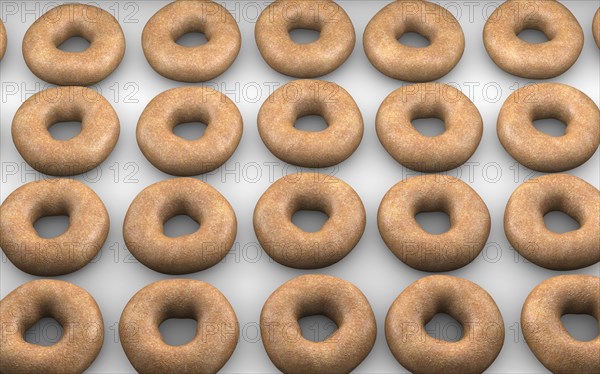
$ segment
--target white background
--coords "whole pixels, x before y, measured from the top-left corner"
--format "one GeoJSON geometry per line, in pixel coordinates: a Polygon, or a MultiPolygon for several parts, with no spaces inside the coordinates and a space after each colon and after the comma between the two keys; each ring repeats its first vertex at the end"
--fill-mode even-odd
{"type": "MultiPolygon", "coordinates": [[[[384,76],[369,64],[362,47],[362,33],[369,20],[387,1],[340,1],[353,21],[357,35],[356,47],[346,63],[322,79],[338,83],[353,96],[364,116],[365,134],[360,146],[352,156],[337,167],[321,170],[335,175],[350,184],[361,196],[367,211],[367,227],[360,243],[345,259],[330,267],[313,271],[295,270],[275,263],[262,251],[257,251],[257,241],[252,228],[252,214],[256,201],[273,181],[298,169],[278,160],[266,149],[257,132],[256,119],[259,108],[270,92],[269,86],[282,84],[293,79],[273,71],[261,58],[254,41],[254,24],[258,14],[269,2],[225,2],[239,24],[243,40],[241,52],[231,68],[211,83],[236,102],[244,118],[244,133],[240,146],[225,166],[202,178],[219,190],[235,208],[239,227],[235,247],[223,262],[205,271],[184,276],[209,282],[221,290],[235,308],[241,328],[241,337],[235,352],[222,371],[227,373],[276,372],[257,336],[259,315],[264,301],[278,286],[295,276],[308,273],[325,273],[346,279],[360,288],[371,302],[378,324],[377,342],[371,353],[355,371],[365,373],[387,373],[406,372],[392,356],[386,344],[383,326],[388,307],[402,290],[416,280],[430,274],[412,269],[400,262],[385,246],[378,233],[376,222],[377,208],[385,192],[400,180],[416,174],[395,162],[385,151],[377,139],[373,122],[379,105],[388,94],[405,83],[384,76]]],[[[468,183],[481,195],[491,212],[492,228],[487,247],[472,263],[449,274],[475,281],[492,295],[501,310],[506,325],[506,340],[499,357],[487,371],[494,373],[522,373],[547,372],[528,349],[519,329],[520,308],[531,289],[545,279],[564,273],[600,274],[600,264],[572,272],[550,271],[524,261],[510,246],[505,237],[502,224],[504,208],[512,191],[531,175],[531,171],[517,165],[501,146],[496,135],[496,118],[503,102],[514,90],[531,81],[506,74],[489,59],[482,42],[482,31],[486,18],[501,3],[492,1],[441,1],[459,20],[465,33],[466,45],[464,56],[455,69],[439,81],[456,85],[475,102],[484,119],[484,138],[468,165],[448,172],[468,183]]],[[[152,282],[173,277],[155,272],[136,262],[123,247],[122,222],[129,204],[140,190],[152,183],[172,177],[155,169],[142,155],[135,140],[136,123],[145,106],[154,96],[167,89],[187,85],[164,78],[153,71],[145,60],[140,43],[142,30],[149,17],[167,3],[162,1],[103,1],[99,4],[118,18],[126,35],[127,49],[123,61],[113,74],[96,86],[113,105],[121,120],[121,136],[115,149],[106,161],[95,170],[77,178],[95,190],[107,207],[111,221],[110,234],[97,260],[79,271],[58,278],[77,284],[91,293],[100,306],[105,322],[105,339],[102,351],[89,369],[89,373],[129,373],[134,371],[119,344],[117,326],[121,311],[135,292],[152,282]]],[[[24,33],[34,20],[55,2],[2,1],[0,10],[9,38],[8,50],[0,65],[2,89],[0,124],[2,173],[2,201],[16,188],[32,180],[47,178],[26,166],[12,142],[10,128],[13,116],[23,100],[49,85],[41,81],[28,70],[21,53],[21,43],[24,33]]],[[[574,86],[599,103],[599,51],[591,35],[592,18],[599,1],[563,1],[578,19],[585,33],[585,43],[579,59],[569,71],[552,80],[574,86]]],[[[23,283],[39,278],[20,271],[2,256],[0,292],[2,297],[23,283]]],[[[598,187],[600,158],[597,152],[587,163],[569,172],[598,187]]]]}

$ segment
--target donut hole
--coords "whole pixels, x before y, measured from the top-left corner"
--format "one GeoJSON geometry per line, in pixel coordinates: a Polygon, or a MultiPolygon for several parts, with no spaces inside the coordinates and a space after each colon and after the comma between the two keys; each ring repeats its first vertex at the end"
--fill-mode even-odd
{"type": "Polygon", "coordinates": [[[197,321],[190,318],[168,318],[160,324],[159,329],[162,338],[165,343],[172,346],[177,346],[184,345],[193,340],[196,335],[197,325],[197,321]]]}
{"type": "Polygon", "coordinates": [[[68,216],[64,215],[49,215],[38,218],[35,222],[33,226],[39,236],[43,238],[48,239],[54,238],[59,236],[66,232],[69,226],[70,221],[68,216]]]}
{"type": "Polygon", "coordinates": [[[417,118],[412,120],[411,122],[414,128],[421,134],[425,136],[431,137],[435,137],[440,135],[445,132],[445,125],[443,121],[439,118],[431,117],[425,118],[417,118]]]}
{"type": "Polygon", "coordinates": [[[449,342],[456,342],[462,339],[464,335],[464,329],[461,323],[460,323],[447,313],[437,313],[426,323],[425,328],[427,334],[436,339],[437,339],[449,342]]]}
{"type": "Polygon", "coordinates": [[[328,128],[328,124],[322,116],[316,115],[306,115],[298,118],[295,123],[294,126],[297,130],[309,132],[318,132],[323,131],[328,128]]]}
{"type": "Polygon", "coordinates": [[[540,30],[535,29],[531,28],[525,28],[517,34],[518,38],[528,43],[533,44],[539,44],[547,42],[549,39],[545,33],[540,30]]]}
{"type": "Polygon", "coordinates": [[[572,217],[566,213],[558,210],[554,210],[549,212],[544,215],[544,222],[547,229],[551,231],[556,233],[561,234],[579,229],[581,227],[579,223],[572,217]]]}
{"type": "Polygon", "coordinates": [[[50,317],[46,317],[40,319],[25,331],[23,338],[27,343],[43,346],[50,346],[55,344],[60,341],[64,333],[63,326],[56,320],[50,317]]]}
{"type": "Polygon", "coordinates": [[[207,126],[204,122],[186,122],[182,123],[176,125],[173,129],[173,133],[179,137],[183,138],[187,140],[196,140],[204,136],[207,126]]]}
{"type": "Polygon", "coordinates": [[[421,48],[428,47],[431,43],[429,39],[423,35],[417,32],[404,32],[400,37],[396,39],[403,45],[415,48],[421,48]]]}
{"type": "Polygon", "coordinates": [[[442,211],[424,211],[416,214],[415,219],[421,227],[425,231],[433,235],[437,235],[442,234],[450,230],[451,224],[450,217],[446,212],[442,211]]]}
{"type": "Polygon", "coordinates": [[[303,317],[298,320],[302,333],[302,337],[310,341],[317,342],[322,342],[329,338],[338,328],[337,324],[332,320],[326,316],[321,314],[313,315],[303,317]]]}
{"type": "Polygon", "coordinates": [[[566,132],[567,125],[563,122],[557,119],[553,118],[544,118],[538,119],[533,121],[534,127],[539,131],[552,136],[557,137],[564,136],[566,132]]]}
{"type": "Polygon", "coordinates": [[[316,41],[320,38],[320,30],[316,29],[300,28],[295,28],[289,31],[290,38],[296,43],[299,44],[308,44],[312,43],[316,41]]]}
{"type": "Polygon", "coordinates": [[[82,36],[73,36],[63,41],[57,48],[65,52],[70,52],[75,53],[82,52],[86,50],[90,47],[90,42],[82,36]]]}
{"type": "Polygon", "coordinates": [[[181,35],[178,39],[177,37],[176,43],[181,46],[190,48],[199,46],[204,45],[208,43],[208,39],[206,35],[202,32],[188,32],[181,35]]]}
{"type": "Polygon", "coordinates": [[[65,141],[71,139],[80,134],[82,126],[80,121],[62,121],[53,124],[47,129],[54,140],[61,140],[65,141]]]}
{"type": "Polygon", "coordinates": [[[199,223],[189,216],[184,214],[180,214],[172,217],[163,223],[163,232],[165,236],[173,238],[189,235],[195,233],[200,227],[199,223]]]}
{"type": "Polygon", "coordinates": [[[566,314],[561,317],[561,322],[565,328],[573,338],[579,341],[590,341],[595,339],[599,334],[598,320],[591,315],[587,314],[566,314]]]}
{"type": "Polygon", "coordinates": [[[297,211],[293,214],[292,219],[292,223],[301,229],[306,232],[316,232],[322,229],[329,217],[325,212],[318,210],[314,210],[305,209],[297,211]]]}

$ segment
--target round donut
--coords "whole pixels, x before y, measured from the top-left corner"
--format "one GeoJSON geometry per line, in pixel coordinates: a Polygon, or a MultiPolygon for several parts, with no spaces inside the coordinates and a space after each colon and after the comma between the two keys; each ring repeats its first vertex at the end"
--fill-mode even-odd
{"type": "Polygon", "coordinates": [[[490,232],[491,218],[486,205],[477,192],[459,179],[450,176],[434,175],[424,175],[406,179],[396,184],[386,193],[379,207],[377,219],[379,231],[388,248],[403,262],[413,268],[424,271],[450,271],[465,266],[475,259],[484,247],[490,232]],[[450,216],[451,226],[447,232],[438,235],[430,234],[421,227],[415,217],[419,212],[443,211],[450,216]]]}
{"type": "Polygon", "coordinates": [[[595,15],[593,19],[592,28],[593,36],[598,47],[600,48],[600,8],[596,11],[595,15]]]}
{"type": "Polygon", "coordinates": [[[2,21],[1,19],[0,22],[0,59],[1,61],[5,53],[7,46],[7,35],[6,30],[2,21]]]}
{"type": "Polygon", "coordinates": [[[271,185],[258,201],[254,212],[253,221],[255,233],[263,249],[277,262],[286,266],[301,269],[313,269],[329,266],[341,260],[357,245],[364,231],[366,223],[366,212],[360,197],[349,185],[336,177],[314,173],[297,173],[285,176],[271,185]],[[301,210],[313,210],[322,211],[329,218],[318,232],[306,232],[292,222],[292,215],[301,210]]]}
{"type": "Polygon", "coordinates": [[[145,108],[138,122],[136,133],[137,142],[143,154],[155,167],[168,174],[180,176],[189,176],[201,174],[214,170],[222,165],[232,156],[240,142],[243,130],[243,122],[241,114],[234,102],[220,92],[208,87],[196,87],[173,88],[157,95],[145,108]],[[198,121],[205,123],[207,127],[203,135],[198,139],[190,140],[174,135],[173,128],[179,124],[198,121]]]}
{"type": "Polygon", "coordinates": [[[463,32],[459,22],[448,10],[434,3],[426,1],[417,0],[415,1],[395,1],[387,5],[374,16],[368,24],[364,32],[363,39],[364,49],[367,57],[373,66],[382,73],[392,78],[412,82],[424,82],[436,80],[446,75],[457,65],[463,54],[465,46],[465,41],[463,32]],[[425,37],[431,43],[426,47],[420,48],[404,45],[397,40],[407,32],[415,32],[425,37]]]}
{"type": "Polygon", "coordinates": [[[362,116],[356,103],[346,90],[334,83],[314,80],[300,80],[291,82],[277,89],[263,104],[258,115],[258,128],[260,136],[267,147],[274,155],[285,162],[304,167],[327,167],[335,165],[345,160],[356,150],[362,139],[364,128],[362,116]],[[312,132],[299,130],[294,127],[295,122],[301,117],[309,115],[318,115],[323,117],[328,127],[322,131],[312,132]]]}
{"type": "Polygon", "coordinates": [[[311,274],[299,276],[285,283],[272,293],[264,304],[260,318],[261,337],[268,356],[277,368],[286,374],[299,373],[331,374],[338,373],[349,373],[365,359],[374,345],[377,331],[375,318],[368,300],[360,290],[349,282],[332,276],[311,274]],[[314,342],[304,338],[298,321],[302,318],[314,315],[325,315],[337,325],[338,329],[322,342],[314,342]]]}
{"type": "Polygon", "coordinates": [[[553,373],[600,373],[600,336],[590,341],[581,341],[572,337],[561,321],[561,317],[566,314],[588,314],[600,321],[600,277],[576,274],[558,276],[547,279],[534,288],[525,301],[521,315],[521,324],[524,337],[530,349],[541,363],[553,373]]]}
{"type": "Polygon", "coordinates": [[[56,6],[44,14],[34,22],[25,34],[22,47],[24,59],[30,70],[38,77],[49,83],[60,85],[88,86],[99,82],[111,74],[121,62],[125,52],[125,40],[123,32],[117,20],[109,12],[94,6],[75,3],[56,6]],[[81,37],[87,40],[90,44],[86,50],[79,52],[70,52],[62,51],[57,47],[72,37],[81,37]]]}
{"type": "Polygon", "coordinates": [[[151,66],[156,72],[165,77],[173,80],[185,82],[202,82],[210,80],[220,75],[230,67],[238,55],[241,45],[241,34],[236,22],[227,9],[212,1],[197,0],[193,1],[175,1],[162,8],[149,19],[142,33],[142,44],[144,55],[151,66]],[[188,47],[177,44],[177,40],[183,35],[192,32],[199,32],[205,34],[208,42],[202,45],[188,47]]]}
{"type": "Polygon", "coordinates": [[[523,78],[540,79],[547,79],[555,77],[567,71],[575,62],[582,51],[584,40],[583,30],[574,15],[558,1],[535,0],[525,1],[507,1],[503,3],[491,14],[484,27],[483,38],[485,49],[496,65],[506,72],[523,78]],[[518,37],[519,33],[526,29],[533,29],[543,32],[549,38],[547,42],[537,44],[529,43],[518,37]]]}
{"type": "Polygon", "coordinates": [[[401,365],[413,373],[481,373],[493,363],[503,346],[505,330],[502,316],[492,297],[482,288],[476,284],[465,279],[443,275],[432,275],[420,279],[408,286],[393,302],[387,314],[385,322],[385,332],[388,345],[392,353],[401,365]],[[437,313],[447,313],[458,321],[463,327],[463,336],[458,342],[450,342],[432,337],[426,331],[426,325],[437,313]]]}
{"type": "Polygon", "coordinates": [[[0,246],[10,261],[21,270],[30,274],[40,276],[56,276],[71,273],[81,268],[92,260],[103,246],[109,231],[109,216],[103,203],[94,191],[81,182],[67,179],[51,179],[28,183],[18,188],[9,195],[0,207],[0,246]],[[41,238],[33,226],[40,217],[64,215],[69,216],[69,226],[65,232],[54,238],[41,238]]]}
{"type": "Polygon", "coordinates": [[[515,190],[508,201],[504,215],[504,230],[511,245],[523,256],[530,261],[542,267],[554,270],[574,270],[592,265],[600,261],[600,192],[594,186],[575,176],[564,174],[553,174],[531,179],[524,183],[515,190]],[[549,230],[544,223],[544,215],[552,211],[560,211],[569,215],[581,225],[579,229],[559,234],[549,230]]]}
{"type": "Polygon", "coordinates": [[[40,92],[27,99],[16,112],[12,125],[12,137],[17,150],[28,164],[44,174],[56,176],[70,176],[84,173],[97,167],[110,155],[118,140],[120,132],[120,123],[115,111],[109,102],[96,91],[89,88],[72,86],[74,87],[55,87],[40,92]],[[69,140],[58,140],[53,138],[49,131],[50,126],[62,121],[81,121],[81,132],[69,140]]]}
{"type": "Polygon", "coordinates": [[[424,83],[401,87],[390,94],[382,103],[378,111],[376,119],[376,129],[379,140],[390,155],[397,161],[408,168],[423,172],[436,172],[445,171],[458,167],[467,161],[476,150],[481,140],[483,131],[483,120],[478,110],[469,98],[457,89],[448,85],[437,83],[424,83]],[[413,126],[412,121],[416,119],[430,117],[439,118],[444,122],[445,130],[442,134],[432,137],[423,135],[413,126]]]}
{"type": "Polygon", "coordinates": [[[257,21],[255,28],[255,38],[260,53],[269,66],[280,73],[297,78],[313,78],[325,75],[332,72],[344,63],[353,51],[356,39],[354,27],[349,17],[342,7],[330,0],[277,0],[264,9],[257,21]],[[290,36],[289,32],[296,29],[306,29],[318,31],[320,35],[316,41],[306,44],[296,43],[290,36]]]}
{"type": "Polygon", "coordinates": [[[100,310],[93,297],[83,289],[73,284],[58,280],[35,280],[26,283],[13,291],[0,301],[0,323],[2,327],[2,344],[0,344],[0,372],[5,373],[47,373],[51,374],[82,373],[91,365],[101,350],[104,338],[104,324],[100,310]],[[41,319],[49,317],[53,318],[63,327],[63,335],[59,341],[50,346],[43,346],[26,342],[24,336],[27,330],[41,319]]]}
{"type": "Polygon", "coordinates": [[[541,83],[520,88],[508,97],[500,111],[497,123],[497,134],[502,145],[510,155],[527,168],[543,172],[558,172],[572,169],[585,163],[595,152],[600,144],[600,111],[594,102],[582,92],[572,87],[557,83],[541,83]],[[567,124],[564,136],[556,137],[537,130],[532,124],[535,119],[555,118],[567,124]]]}
{"type": "Polygon", "coordinates": [[[189,279],[169,279],[155,282],[145,287],[134,295],[123,310],[119,323],[119,335],[125,354],[137,372],[141,374],[178,373],[217,373],[225,364],[235,350],[239,334],[237,317],[232,307],[226,298],[218,289],[207,283],[189,279]],[[161,323],[170,318],[189,318],[197,321],[196,335],[190,342],[180,346],[172,346],[164,342],[159,329],[161,323]]]}
{"type": "Polygon", "coordinates": [[[234,243],[237,230],[237,222],[235,212],[227,200],[215,189],[206,183],[192,178],[177,178],[156,183],[142,190],[132,202],[126,214],[123,227],[124,240],[131,253],[143,264],[153,270],[167,274],[185,274],[200,271],[213,266],[224,258],[234,243]],[[194,233],[174,238],[166,236],[163,229],[164,223],[173,217],[182,214],[187,215],[199,224],[200,228],[194,233]]]}

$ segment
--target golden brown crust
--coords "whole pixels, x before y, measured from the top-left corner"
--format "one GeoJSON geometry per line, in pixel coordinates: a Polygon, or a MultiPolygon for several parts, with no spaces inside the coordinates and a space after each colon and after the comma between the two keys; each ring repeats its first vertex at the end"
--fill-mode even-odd
{"type": "Polygon", "coordinates": [[[478,285],[462,278],[443,275],[435,275],[422,278],[405,289],[392,304],[386,317],[385,328],[386,338],[391,351],[400,364],[413,373],[481,373],[492,364],[498,355],[504,342],[504,325],[502,316],[496,304],[490,295],[478,285]],[[458,342],[450,342],[434,338],[427,333],[425,326],[437,313],[447,313],[463,325],[463,336],[458,342]]]}
{"type": "Polygon", "coordinates": [[[109,229],[109,216],[103,203],[94,191],[79,181],[66,179],[48,179],[23,185],[11,193],[0,207],[0,246],[10,261],[21,270],[34,275],[43,276],[55,276],[71,273],[81,268],[94,258],[106,240],[109,229]],[[64,233],[56,237],[48,239],[39,236],[33,225],[39,218],[54,215],[69,215],[69,227],[64,233]]]}
{"type": "Polygon", "coordinates": [[[7,48],[7,35],[5,27],[1,19],[0,21],[0,60],[2,60],[7,48]]]}
{"type": "Polygon", "coordinates": [[[504,216],[504,229],[507,237],[512,246],[522,255],[530,261],[540,266],[554,270],[571,270],[589,266],[600,261],[600,192],[592,185],[577,177],[565,174],[552,174],[528,180],[516,189],[511,196],[507,204],[504,216]],[[563,211],[581,224],[578,229],[560,234],[550,231],[544,223],[544,215],[551,211],[563,211]]]}
{"type": "Polygon", "coordinates": [[[263,306],[260,319],[261,335],[268,356],[278,369],[287,374],[300,373],[332,373],[349,373],[365,359],[373,347],[376,336],[376,321],[369,302],[359,289],[346,281],[329,275],[302,275],[285,283],[272,293],[263,306]],[[321,314],[331,318],[339,328],[323,342],[314,342],[303,338],[298,320],[304,317],[321,314]]]}
{"type": "Polygon", "coordinates": [[[592,341],[581,341],[572,337],[561,321],[561,317],[566,314],[588,314],[600,321],[600,277],[585,275],[562,275],[545,280],[533,289],[525,301],[521,315],[521,324],[525,340],[534,354],[543,365],[553,373],[567,374],[582,373],[600,373],[600,337],[596,336],[592,341]]]}
{"type": "Polygon", "coordinates": [[[592,30],[593,36],[598,47],[600,48],[600,7],[596,12],[592,22],[592,30]]]}
{"type": "Polygon", "coordinates": [[[73,3],[58,6],[50,10],[35,21],[27,31],[23,40],[23,54],[26,64],[35,75],[48,82],[58,85],[89,86],[102,80],[112,73],[120,63],[125,53],[125,40],[123,32],[117,20],[108,12],[95,6],[73,3]],[[73,36],[81,36],[91,44],[86,50],[79,52],[67,52],[60,50],[58,46],[73,36]]]}
{"type": "Polygon", "coordinates": [[[269,150],[283,161],[303,167],[327,167],[335,165],[347,159],[358,147],[362,138],[364,130],[362,115],[356,103],[346,90],[334,83],[314,80],[298,80],[289,83],[277,89],[263,104],[258,115],[258,128],[260,136],[269,150]],[[309,115],[318,115],[323,117],[329,127],[321,131],[311,132],[298,130],[294,126],[297,119],[309,115]]]}
{"type": "Polygon", "coordinates": [[[142,45],[145,56],[152,68],[164,77],[178,81],[187,82],[202,82],[210,80],[225,72],[234,62],[239,52],[241,45],[241,34],[236,22],[227,9],[214,1],[175,1],[162,8],[150,18],[144,28],[142,35],[142,45]],[[185,34],[191,32],[200,32],[205,34],[208,42],[202,45],[191,47],[181,46],[175,42],[185,34]]]}
{"type": "Polygon", "coordinates": [[[83,289],[73,284],[58,280],[35,280],[24,284],[13,291],[0,301],[0,323],[2,327],[2,344],[0,344],[0,372],[5,373],[45,373],[54,374],[71,373],[75,374],[83,373],[92,363],[100,352],[104,338],[104,325],[100,310],[93,297],[83,289]],[[43,318],[51,317],[61,324],[64,330],[63,335],[59,341],[50,346],[42,346],[28,343],[23,338],[28,328],[43,318]]]}
{"type": "Polygon", "coordinates": [[[120,124],[116,113],[108,101],[96,91],[85,87],[57,87],[42,91],[28,98],[16,112],[12,125],[12,135],[16,148],[27,163],[40,172],[55,176],[68,176],[84,173],[98,166],[110,155],[118,140],[120,132],[120,124]],[[73,138],[66,140],[55,140],[47,129],[52,125],[63,121],[81,121],[81,132],[73,138]]]}
{"type": "Polygon", "coordinates": [[[208,283],[187,279],[172,279],[155,282],[145,287],[134,295],[124,309],[119,324],[119,333],[122,345],[127,357],[139,374],[180,373],[216,373],[223,367],[235,350],[239,333],[237,317],[232,307],[224,295],[217,289],[208,283]],[[172,346],[164,342],[159,329],[160,323],[171,318],[188,318],[197,320],[196,336],[190,342],[180,346],[172,346]]]}

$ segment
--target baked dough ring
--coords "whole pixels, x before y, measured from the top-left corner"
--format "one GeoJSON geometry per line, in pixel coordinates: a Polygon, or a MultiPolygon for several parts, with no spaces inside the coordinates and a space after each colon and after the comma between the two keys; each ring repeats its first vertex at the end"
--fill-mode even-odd
{"type": "Polygon", "coordinates": [[[7,35],[6,30],[2,21],[1,19],[0,22],[0,59],[1,61],[5,53],[7,46],[7,35]]]}
{"type": "Polygon", "coordinates": [[[457,65],[463,54],[465,46],[465,41],[463,32],[459,22],[448,10],[434,3],[426,1],[418,0],[414,1],[395,1],[387,5],[374,16],[366,27],[363,37],[363,43],[366,55],[373,66],[382,73],[392,78],[412,82],[423,82],[436,80],[447,74],[457,65]],[[407,32],[416,32],[425,37],[431,43],[427,47],[419,48],[404,45],[397,40],[407,32]]]}
{"type": "Polygon", "coordinates": [[[255,29],[255,38],[260,53],[269,66],[280,73],[293,77],[304,78],[313,78],[325,75],[333,71],[343,64],[353,51],[356,37],[352,22],[342,7],[330,0],[277,0],[264,9],[257,21],[255,29]],[[311,43],[305,44],[296,43],[290,36],[289,32],[296,29],[306,29],[320,31],[319,39],[311,43]]]}
{"type": "Polygon", "coordinates": [[[123,32],[117,20],[108,12],[95,6],[72,3],[57,6],[44,14],[33,23],[24,36],[22,49],[26,64],[35,75],[47,82],[58,85],[88,86],[99,82],[111,74],[121,62],[125,52],[125,40],[123,32]],[[79,52],[70,52],[62,51],[58,47],[69,38],[79,36],[85,39],[91,44],[86,50],[79,52]]]}
{"type": "Polygon", "coordinates": [[[521,324],[524,337],[529,347],[540,362],[553,373],[600,373],[600,336],[590,341],[575,340],[561,322],[561,317],[566,314],[588,314],[600,321],[600,277],[585,275],[562,275],[545,280],[533,289],[525,301],[521,315],[521,324]]]}
{"type": "Polygon", "coordinates": [[[531,179],[524,183],[515,190],[508,201],[504,216],[504,230],[511,245],[523,256],[537,265],[554,270],[571,270],[590,266],[600,261],[600,192],[594,186],[575,176],[564,174],[553,174],[531,179]],[[561,211],[569,215],[580,224],[580,228],[560,234],[551,231],[546,227],[543,216],[552,211],[561,211]]]}
{"type": "Polygon", "coordinates": [[[492,59],[500,68],[509,73],[523,78],[540,79],[547,79],[555,77],[567,71],[575,62],[582,51],[584,40],[583,30],[572,13],[558,1],[536,0],[518,1],[507,1],[503,3],[491,14],[484,27],[483,34],[483,39],[486,50],[492,59]],[[532,29],[541,31],[549,38],[547,42],[537,44],[529,43],[519,38],[517,34],[526,29],[532,29]]]}
{"type": "Polygon", "coordinates": [[[366,223],[365,209],[359,196],[349,185],[336,177],[314,173],[298,173],[285,176],[271,185],[258,201],[254,213],[253,220],[255,233],[263,249],[277,262],[283,265],[300,269],[314,269],[331,265],[341,260],[357,245],[364,231],[366,223]],[[292,215],[301,210],[313,210],[322,211],[329,218],[318,232],[305,232],[292,222],[292,215]]]}
{"type": "Polygon", "coordinates": [[[40,276],[54,276],[68,274],[81,268],[94,258],[105,242],[109,229],[109,217],[104,205],[95,192],[80,181],[66,179],[48,179],[29,183],[18,188],[9,195],[0,207],[0,246],[10,261],[21,270],[30,274],[40,276]],[[69,225],[66,231],[57,237],[47,239],[39,236],[33,225],[39,218],[57,215],[69,215],[69,225]]]}
{"type": "Polygon", "coordinates": [[[0,344],[0,372],[5,373],[46,373],[50,374],[83,373],[93,362],[101,350],[104,338],[104,324],[100,310],[93,297],[83,289],[73,284],[58,280],[35,280],[26,283],[13,291],[0,301],[0,323],[2,327],[2,344],[0,344]],[[52,316],[63,328],[63,335],[59,341],[49,347],[28,343],[23,339],[27,330],[41,319],[52,316]]]}
{"type": "Polygon", "coordinates": [[[186,279],[170,279],[155,282],[145,287],[134,295],[123,310],[119,324],[119,333],[121,342],[127,357],[137,372],[141,374],[180,373],[217,373],[226,363],[234,351],[238,340],[238,322],[234,310],[224,295],[210,284],[196,280],[186,279]],[[172,346],[164,342],[158,327],[169,318],[190,318],[198,321],[195,338],[184,345],[172,346]]]}
{"type": "Polygon", "coordinates": [[[55,176],[70,176],[84,173],[98,166],[110,155],[118,140],[120,132],[120,124],[116,113],[110,103],[96,91],[85,87],[55,87],[40,92],[27,99],[16,112],[12,125],[12,137],[18,151],[28,164],[42,173],[55,176]],[[65,121],[81,121],[81,130],[79,134],[69,140],[58,140],[53,138],[48,129],[53,125],[65,121]]]}
{"type": "Polygon", "coordinates": [[[331,374],[340,373],[349,373],[365,359],[374,345],[377,331],[375,318],[369,302],[360,290],[349,282],[332,276],[311,274],[299,276],[285,283],[272,293],[264,304],[260,319],[261,337],[268,356],[277,368],[286,374],[299,373],[331,374]],[[314,342],[303,338],[298,319],[313,315],[324,315],[332,319],[339,328],[323,342],[314,342]]]}
{"type": "Polygon", "coordinates": [[[228,201],[215,189],[208,184],[192,178],[177,178],[156,183],[142,190],[132,202],[126,214],[123,227],[124,240],[131,253],[142,263],[153,270],[167,274],[185,274],[200,271],[213,266],[224,258],[234,243],[237,230],[237,223],[235,213],[228,201]],[[164,223],[171,218],[181,214],[188,215],[201,226],[196,232],[184,236],[173,238],[164,235],[163,228],[164,223]]]}
{"type": "Polygon", "coordinates": [[[215,2],[209,1],[193,0],[195,1],[175,1],[162,8],[148,20],[142,34],[142,45],[144,54],[152,68],[162,76],[173,80],[185,82],[202,82],[210,80],[220,75],[230,67],[238,55],[241,45],[241,34],[236,22],[227,9],[215,2]],[[176,41],[183,35],[192,32],[200,32],[205,34],[208,42],[202,45],[190,47],[179,45],[176,41]]]}
{"type": "Polygon", "coordinates": [[[218,91],[208,87],[180,87],[168,90],[156,96],[145,108],[138,122],[136,133],[137,142],[144,156],[156,167],[166,173],[179,176],[192,176],[212,171],[224,164],[234,153],[241,139],[243,130],[243,122],[241,114],[233,101],[218,91]],[[179,124],[194,121],[199,121],[205,123],[207,127],[202,137],[194,140],[188,140],[173,134],[173,128],[179,124]]]}
{"type": "Polygon", "coordinates": [[[423,172],[436,172],[445,171],[458,167],[467,161],[476,150],[481,140],[483,131],[483,120],[478,110],[468,97],[455,88],[448,85],[437,83],[425,83],[401,87],[390,94],[382,103],[378,111],[376,119],[376,130],[380,141],[388,153],[397,161],[408,168],[423,172]],[[412,121],[416,119],[429,117],[439,118],[444,121],[445,130],[442,134],[432,137],[423,135],[413,126],[412,121]]]}
{"type": "Polygon", "coordinates": [[[593,36],[598,47],[600,48],[600,7],[596,12],[594,18],[593,17],[592,28],[593,36]]]}
{"type": "Polygon", "coordinates": [[[475,259],[484,247],[490,232],[491,221],[489,212],[486,205],[476,192],[465,183],[454,177],[438,175],[424,175],[406,179],[393,186],[386,194],[380,204],[377,221],[380,233],[388,248],[402,261],[413,268],[424,271],[451,271],[466,265],[475,259]],[[424,230],[415,219],[417,213],[443,210],[450,216],[451,226],[447,232],[437,235],[431,234],[424,230]]]}
{"type": "Polygon", "coordinates": [[[600,111],[594,102],[582,92],[572,87],[557,83],[542,83],[523,87],[507,98],[500,111],[497,124],[497,132],[501,143],[508,153],[520,163],[531,169],[544,172],[558,172],[572,169],[585,163],[596,151],[600,143],[600,111]],[[533,125],[532,121],[545,118],[555,118],[563,122],[567,125],[564,136],[555,137],[537,130],[533,125]]]}
{"type": "Polygon", "coordinates": [[[260,136],[267,147],[273,154],[283,161],[303,167],[327,167],[335,165],[345,160],[357,149],[363,136],[364,128],[362,116],[356,103],[346,90],[334,83],[314,80],[297,80],[289,83],[277,89],[263,104],[258,115],[258,128],[260,136]],[[298,130],[293,126],[299,118],[308,115],[318,115],[324,118],[328,127],[321,131],[313,132],[298,130]]]}

